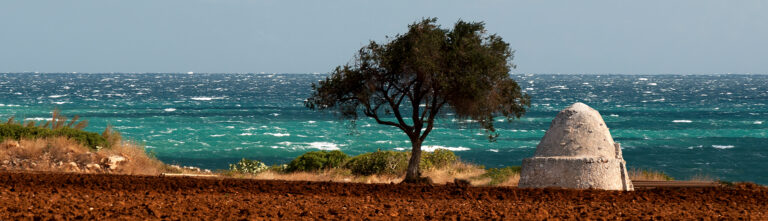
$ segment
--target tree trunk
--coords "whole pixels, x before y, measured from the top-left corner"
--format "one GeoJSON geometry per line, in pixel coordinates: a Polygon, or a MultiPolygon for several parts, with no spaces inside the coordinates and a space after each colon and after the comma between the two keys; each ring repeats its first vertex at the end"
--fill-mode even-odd
{"type": "Polygon", "coordinates": [[[419,166],[421,159],[421,152],[422,154],[421,145],[421,141],[417,138],[411,140],[412,146],[411,157],[409,161],[405,179],[404,178],[403,183],[431,183],[430,179],[422,178],[419,166]]]}

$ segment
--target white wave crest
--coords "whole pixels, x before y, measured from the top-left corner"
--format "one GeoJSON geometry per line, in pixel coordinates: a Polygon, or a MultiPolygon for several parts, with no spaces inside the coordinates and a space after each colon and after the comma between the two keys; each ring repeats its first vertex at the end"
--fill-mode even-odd
{"type": "Polygon", "coordinates": [[[763,121],[756,121],[752,123],[754,124],[758,124],[758,125],[763,123],[763,121]]]}
{"type": "Polygon", "coordinates": [[[51,118],[44,118],[40,117],[37,117],[33,118],[25,118],[25,121],[49,121],[53,119],[51,118]]]}
{"type": "Polygon", "coordinates": [[[51,95],[47,97],[51,98],[58,98],[65,97],[68,95],[51,95]]]}
{"type": "Polygon", "coordinates": [[[168,112],[172,112],[178,110],[174,108],[165,108],[164,111],[168,112]]]}
{"type": "Polygon", "coordinates": [[[728,149],[733,148],[736,146],[732,145],[712,145],[713,148],[720,149],[728,149]]]}
{"type": "Polygon", "coordinates": [[[224,134],[213,134],[215,135],[210,135],[210,137],[221,137],[226,135],[224,134]]]}
{"type": "Polygon", "coordinates": [[[674,120],[671,122],[676,123],[692,123],[692,121],[690,120],[674,120]]]}
{"type": "Polygon", "coordinates": [[[213,100],[224,99],[224,97],[192,97],[189,99],[199,101],[209,101],[213,100]]]}
{"type": "Polygon", "coordinates": [[[309,147],[312,148],[323,150],[339,150],[338,145],[333,143],[327,142],[310,142],[312,143],[306,143],[311,146],[309,147]]]}
{"type": "Polygon", "coordinates": [[[265,135],[270,135],[278,137],[290,136],[290,134],[288,133],[272,133],[266,132],[268,133],[262,133],[265,135]]]}
{"type": "MultiPolygon", "coordinates": [[[[470,148],[464,147],[448,147],[436,145],[430,145],[426,146],[422,146],[422,151],[429,152],[433,152],[438,149],[444,149],[452,151],[466,151],[470,150],[470,148]]],[[[410,148],[399,147],[393,149],[401,151],[408,149],[412,149],[410,148]]]]}

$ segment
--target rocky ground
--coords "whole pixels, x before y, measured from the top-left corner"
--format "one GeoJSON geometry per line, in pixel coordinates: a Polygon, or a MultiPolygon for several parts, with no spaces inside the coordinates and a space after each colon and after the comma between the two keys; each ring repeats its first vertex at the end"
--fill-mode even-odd
{"type": "Polygon", "coordinates": [[[0,172],[0,220],[39,219],[185,219],[222,219],[226,220],[247,219],[443,219],[537,219],[552,218],[625,219],[690,219],[704,217],[723,219],[743,218],[757,220],[768,220],[768,188],[744,184],[727,187],[642,189],[632,192],[548,189],[525,189],[494,187],[469,187],[450,184],[437,186],[286,181],[268,181],[237,179],[206,179],[183,177],[141,176],[97,174],[6,172],[0,172]]]}

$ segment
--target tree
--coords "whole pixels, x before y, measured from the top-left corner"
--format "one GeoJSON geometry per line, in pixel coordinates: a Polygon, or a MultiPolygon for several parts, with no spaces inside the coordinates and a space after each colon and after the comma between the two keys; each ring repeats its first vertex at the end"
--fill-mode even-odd
{"type": "Polygon", "coordinates": [[[359,50],[352,64],[339,66],[324,80],[312,85],[313,93],[305,102],[306,107],[313,110],[337,109],[344,118],[355,121],[360,113],[375,120],[379,124],[393,126],[405,132],[413,146],[404,182],[422,182],[419,166],[422,143],[433,128],[436,117],[447,111],[455,112],[455,117],[464,120],[471,120],[489,132],[489,138],[492,142],[498,135],[494,128],[494,117],[503,116],[509,121],[522,116],[530,105],[530,98],[509,75],[510,70],[515,67],[512,63],[513,52],[502,38],[494,34],[488,35],[482,22],[457,21],[451,31],[438,26],[434,17],[410,25],[407,33],[398,35],[382,44],[373,41],[359,50]]]}

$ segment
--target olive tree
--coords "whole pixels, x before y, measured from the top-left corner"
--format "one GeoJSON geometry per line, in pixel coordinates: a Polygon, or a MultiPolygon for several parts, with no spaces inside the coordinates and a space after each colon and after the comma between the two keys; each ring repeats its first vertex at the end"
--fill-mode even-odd
{"type": "Polygon", "coordinates": [[[449,111],[454,113],[456,118],[472,122],[488,131],[491,142],[498,134],[494,128],[494,117],[504,116],[508,121],[522,116],[530,105],[530,98],[510,76],[510,70],[516,67],[512,63],[513,53],[508,44],[495,34],[487,34],[483,23],[459,21],[449,30],[437,25],[435,18],[429,18],[409,25],[408,32],[390,37],[383,44],[372,41],[357,52],[353,62],[335,68],[326,79],[312,85],[313,93],[304,104],[311,110],[336,110],[345,118],[354,121],[361,114],[374,120],[379,124],[396,127],[407,135],[412,145],[412,150],[404,182],[423,182],[419,169],[423,142],[433,129],[437,117],[449,111]]]}

